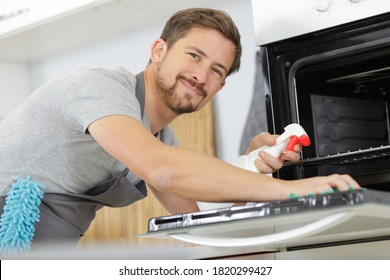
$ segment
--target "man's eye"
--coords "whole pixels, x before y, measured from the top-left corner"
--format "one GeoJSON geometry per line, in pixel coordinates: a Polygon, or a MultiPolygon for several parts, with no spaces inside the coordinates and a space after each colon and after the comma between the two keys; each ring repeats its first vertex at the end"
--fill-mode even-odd
{"type": "Polygon", "coordinates": [[[191,57],[197,60],[199,60],[199,56],[197,54],[193,53],[189,52],[191,53],[188,53],[191,57]]]}
{"type": "Polygon", "coordinates": [[[217,68],[213,68],[212,71],[217,75],[220,77],[224,77],[223,76],[222,72],[218,69],[217,68]]]}

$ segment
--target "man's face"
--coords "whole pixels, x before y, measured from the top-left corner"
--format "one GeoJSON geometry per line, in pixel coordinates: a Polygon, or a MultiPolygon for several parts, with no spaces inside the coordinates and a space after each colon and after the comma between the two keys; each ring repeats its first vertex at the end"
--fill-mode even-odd
{"type": "Polygon", "coordinates": [[[185,37],[177,41],[169,50],[162,59],[157,68],[157,90],[163,100],[172,111],[178,114],[189,113],[200,109],[215,96],[218,91],[225,85],[225,78],[233,62],[235,53],[235,47],[233,43],[215,30],[203,28],[193,28],[185,37]]]}

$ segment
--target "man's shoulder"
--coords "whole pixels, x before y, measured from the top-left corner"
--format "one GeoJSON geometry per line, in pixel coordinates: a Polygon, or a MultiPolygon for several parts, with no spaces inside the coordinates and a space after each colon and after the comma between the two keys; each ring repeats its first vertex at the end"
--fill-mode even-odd
{"type": "Polygon", "coordinates": [[[70,79],[66,79],[62,82],[72,81],[70,82],[79,85],[81,84],[85,87],[97,87],[101,88],[110,87],[116,87],[115,85],[126,88],[127,90],[134,91],[136,83],[136,76],[131,72],[122,67],[119,67],[114,69],[110,69],[99,67],[84,67],[78,69],[71,74],[70,79]]]}
{"type": "Polygon", "coordinates": [[[111,69],[99,67],[82,67],[75,71],[74,74],[84,76],[103,76],[110,77],[116,79],[121,79],[125,78],[132,82],[136,82],[136,78],[134,74],[126,69],[122,67],[114,68],[116,69],[111,69]]]}

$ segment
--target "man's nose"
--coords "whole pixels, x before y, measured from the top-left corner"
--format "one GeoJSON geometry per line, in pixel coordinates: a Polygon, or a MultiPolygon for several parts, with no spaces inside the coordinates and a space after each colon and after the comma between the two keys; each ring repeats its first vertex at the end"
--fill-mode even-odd
{"type": "Polygon", "coordinates": [[[208,78],[209,70],[209,68],[207,67],[203,67],[199,66],[192,74],[192,78],[195,79],[193,80],[200,84],[205,84],[208,78]]]}

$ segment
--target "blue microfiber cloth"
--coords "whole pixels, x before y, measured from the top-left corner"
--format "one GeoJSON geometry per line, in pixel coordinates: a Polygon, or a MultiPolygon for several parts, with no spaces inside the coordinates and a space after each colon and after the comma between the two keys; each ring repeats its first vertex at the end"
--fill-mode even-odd
{"type": "Polygon", "coordinates": [[[18,253],[30,250],[32,241],[35,231],[35,222],[39,222],[39,205],[44,194],[42,189],[46,188],[39,182],[30,181],[30,176],[27,176],[26,179],[17,178],[10,191],[7,195],[3,214],[1,215],[0,222],[0,251],[7,253],[18,253]]]}

